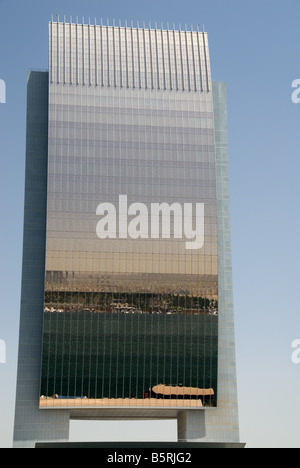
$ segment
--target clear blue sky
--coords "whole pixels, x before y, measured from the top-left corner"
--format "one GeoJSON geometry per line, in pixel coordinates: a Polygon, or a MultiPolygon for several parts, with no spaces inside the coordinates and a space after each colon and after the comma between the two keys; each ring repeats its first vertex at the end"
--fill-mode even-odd
{"type": "MultiPolygon", "coordinates": [[[[251,447],[300,447],[300,365],[292,364],[292,341],[300,338],[299,273],[300,257],[298,244],[300,237],[300,158],[299,143],[300,105],[292,104],[292,81],[300,78],[300,0],[143,0],[0,0],[0,78],[5,80],[7,88],[7,104],[0,104],[0,204],[1,212],[0,249],[0,338],[7,344],[7,363],[0,366],[0,447],[11,446],[14,408],[21,274],[25,151],[26,75],[28,68],[48,69],[48,23],[51,13],[89,19],[129,20],[187,25],[204,25],[209,35],[213,80],[227,81],[228,98],[233,261],[241,437],[251,447]]],[[[97,437],[120,436],[117,426],[97,424],[97,437]]],[[[72,424],[72,438],[90,436],[92,428],[72,424]]],[[[175,437],[174,424],[161,425],[161,435],[167,431],[170,439],[175,437]]],[[[141,433],[147,435],[144,428],[128,426],[126,432],[133,431],[134,437],[141,433]]]]}

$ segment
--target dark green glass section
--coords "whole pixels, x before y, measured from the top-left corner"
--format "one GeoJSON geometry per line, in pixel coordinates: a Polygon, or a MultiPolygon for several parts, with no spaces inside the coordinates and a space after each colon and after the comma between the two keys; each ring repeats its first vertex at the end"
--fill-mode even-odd
{"type": "Polygon", "coordinates": [[[144,398],[146,392],[158,384],[177,386],[194,387],[206,389],[213,388],[215,395],[204,399],[204,405],[215,405],[217,396],[217,353],[218,317],[214,315],[157,314],[99,313],[88,311],[78,312],[45,312],[43,355],[43,371],[41,393],[46,396],[58,395],[62,397],[110,398],[144,398]]]}

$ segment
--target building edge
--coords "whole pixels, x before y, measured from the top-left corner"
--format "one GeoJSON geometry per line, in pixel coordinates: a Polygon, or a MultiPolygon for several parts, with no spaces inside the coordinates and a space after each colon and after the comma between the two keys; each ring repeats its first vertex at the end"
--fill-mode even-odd
{"type": "Polygon", "coordinates": [[[57,411],[53,413],[44,413],[39,410],[39,397],[42,345],[45,256],[47,182],[48,148],[48,72],[29,71],[27,83],[26,155],[25,184],[24,225],[20,321],[17,380],[13,448],[34,448],[36,441],[67,441],[69,437],[69,411],[57,411]]]}

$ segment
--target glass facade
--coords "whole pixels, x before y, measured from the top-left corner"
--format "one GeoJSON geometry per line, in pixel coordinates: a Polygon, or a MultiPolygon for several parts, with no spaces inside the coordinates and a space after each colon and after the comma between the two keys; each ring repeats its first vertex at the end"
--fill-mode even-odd
{"type": "Polygon", "coordinates": [[[50,23],[48,174],[43,350],[40,407],[74,406],[187,407],[217,406],[218,385],[218,250],[214,113],[208,49],[206,33],[199,32],[50,23]]]}

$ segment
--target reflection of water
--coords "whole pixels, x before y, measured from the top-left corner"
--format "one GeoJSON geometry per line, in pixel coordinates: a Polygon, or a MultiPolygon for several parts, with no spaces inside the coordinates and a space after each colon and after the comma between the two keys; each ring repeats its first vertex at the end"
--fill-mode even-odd
{"type": "Polygon", "coordinates": [[[92,308],[83,308],[85,309],[77,308],[72,308],[68,307],[63,308],[45,307],[43,312],[59,313],[70,312],[82,312],[80,313],[88,312],[96,314],[98,313],[101,314],[110,312],[112,314],[136,314],[165,315],[211,315],[218,316],[218,309],[200,309],[189,310],[191,309],[183,310],[169,310],[165,311],[157,310],[147,310],[149,311],[135,309],[132,307],[128,307],[113,308],[109,310],[96,310],[92,308]]]}
{"type": "Polygon", "coordinates": [[[122,399],[127,398],[144,399],[145,392],[157,385],[168,385],[208,389],[213,388],[215,395],[209,398],[216,402],[217,386],[217,356],[218,334],[218,317],[211,315],[157,314],[95,313],[85,310],[69,313],[45,312],[44,319],[43,365],[41,394],[50,397],[54,395],[85,396],[89,399],[94,398],[122,399]]]}

